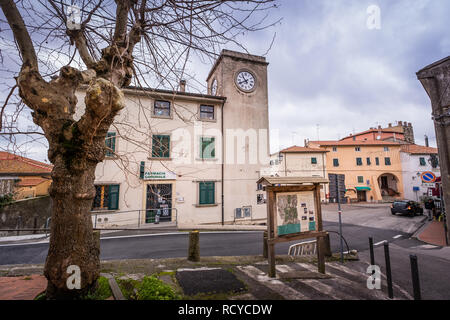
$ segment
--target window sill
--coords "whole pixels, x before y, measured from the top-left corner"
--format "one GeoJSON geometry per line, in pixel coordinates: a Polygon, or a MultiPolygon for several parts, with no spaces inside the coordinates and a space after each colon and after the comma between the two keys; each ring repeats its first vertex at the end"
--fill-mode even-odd
{"type": "Polygon", "coordinates": [[[90,213],[94,215],[95,214],[109,214],[116,213],[120,210],[116,209],[118,210],[92,210],[90,213]]]}
{"type": "Polygon", "coordinates": [[[220,204],[196,204],[195,207],[199,208],[208,207],[216,207],[220,204]]]}
{"type": "Polygon", "coordinates": [[[161,119],[172,120],[173,120],[173,116],[167,116],[153,115],[152,113],[151,118],[161,119]]]}
{"type": "Polygon", "coordinates": [[[213,123],[217,122],[217,119],[207,119],[197,118],[197,121],[207,122],[211,122],[213,123]]]}
{"type": "Polygon", "coordinates": [[[149,157],[146,159],[153,161],[172,161],[172,158],[168,157],[170,158],[165,158],[153,157],[149,157]]]}
{"type": "Polygon", "coordinates": [[[219,160],[216,158],[196,158],[196,161],[202,161],[211,162],[215,162],[219,160]]]}

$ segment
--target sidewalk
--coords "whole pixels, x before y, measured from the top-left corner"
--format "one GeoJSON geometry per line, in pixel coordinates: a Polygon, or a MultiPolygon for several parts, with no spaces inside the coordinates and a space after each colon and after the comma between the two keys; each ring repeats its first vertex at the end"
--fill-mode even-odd
{"type": "Polygon", "coordinates": [[[418,234],[417,238],[420,240],[429,244],[440,246],[446,246],[445,235],[444,222],[432,221],[424,227],[422,231],[418,234]]]}
{"type": "MultiPolygon", "coordinates": [[[[385,277],[383,277],[381,290],[370,290],[367,286],[367,263],[352,259],[343,264],[339,262],[338,256],[327,259],[326,268],[327,275],[317,274],[317,266],[314,257],[302,257],[276,256],[277,279],[272,279],[267,276],[268,268],[267,260],[259,256],[240,256],[238,257],[203,257],[200,262],[191,262],[183,258],[126,260],[106,261],[101,261],[101,272],[106,273],[118,281],[129,279],[141,281],[145,275],[155,275],[170,286],[179,294],[182,299],[209,300],[280,300],[387,300],[385,277]]],[[[45,290],[46,282],[44,277],[37,274],[42,274],[42,265],[36,266],[0,266],[0,274],[8,277],[0,278],[0,300],[9,299],[34,299],[36,295],[45,290]]],[[[395,298],[400,300],[411,299],[410,294],[394,283],[395,298]]]]}

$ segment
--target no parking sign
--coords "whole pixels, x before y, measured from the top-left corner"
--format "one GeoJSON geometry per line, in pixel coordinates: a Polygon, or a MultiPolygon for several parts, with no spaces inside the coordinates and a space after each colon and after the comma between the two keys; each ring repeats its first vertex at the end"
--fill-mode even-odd
{"type": "Polygon", "coordinates": [[[434,183],[436,180],[436,175],[432,172],[423,172],[421,175],[422,182],[425,183],[434,183]]]}

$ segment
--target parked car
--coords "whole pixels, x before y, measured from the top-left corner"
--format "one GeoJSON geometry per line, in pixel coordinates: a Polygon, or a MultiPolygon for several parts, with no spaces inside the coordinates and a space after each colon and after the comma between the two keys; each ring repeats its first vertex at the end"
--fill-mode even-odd
{"type": "Polygon", "coordinates": [[[409,200],[396,200],[391,206],[391,213],[394,215],[398,213],[404,214],[412,216],[418,215],[422,215],[423,213],[423,209],[419,203],[415,201],[409,200]]]}

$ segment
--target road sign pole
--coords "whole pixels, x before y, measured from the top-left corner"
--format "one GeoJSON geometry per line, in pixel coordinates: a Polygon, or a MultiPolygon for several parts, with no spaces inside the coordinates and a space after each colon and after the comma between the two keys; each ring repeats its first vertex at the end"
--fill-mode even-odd
{"type": "Polygon", "coordinates": [[[338,175],[336,175],[337,196],[338,207],[339,223],[340,244],[340,257],[341,263],[344,263],[343,246],[342,224],[342,220],[341,215],[342,214],[340,202],[340,197],[339,182],[338,175]]]}

